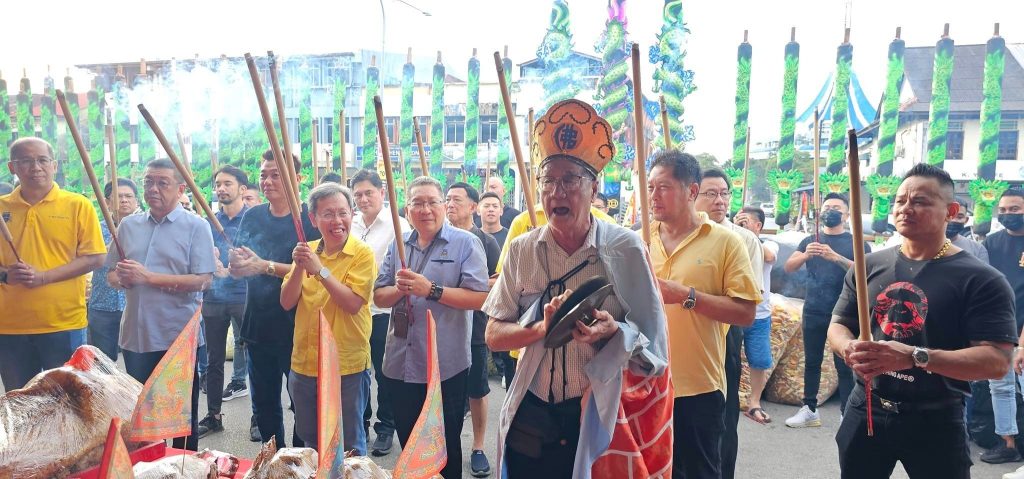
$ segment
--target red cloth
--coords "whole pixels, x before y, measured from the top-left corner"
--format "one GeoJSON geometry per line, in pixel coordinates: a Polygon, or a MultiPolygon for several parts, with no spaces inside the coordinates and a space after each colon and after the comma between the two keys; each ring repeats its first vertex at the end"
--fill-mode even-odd
{"type": "Polygon", "coordinates": [[[592,466],[592,478],[597,479],[671,477],[672,462],[673,390],[670,374],[666,368],[666,373],[656,377],[643,377],[624,370],[623,375],[623,386],[617,420],[609,447],[592,466]]]}

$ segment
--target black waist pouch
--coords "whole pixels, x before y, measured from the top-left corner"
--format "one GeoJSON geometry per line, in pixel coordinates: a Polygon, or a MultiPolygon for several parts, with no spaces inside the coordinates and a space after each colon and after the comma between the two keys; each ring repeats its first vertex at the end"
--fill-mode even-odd
{"type": "Polygon", "coordinates": [[[531,393],[527,392],[514,417],[506,437],[506,447],[520,454],[533,458],[540,458],[543,446],[565,439],[576,444],[579,435],[581,411],[581,398],[570,399],[557,404],[551,404],[543,401],[531,393]]]}

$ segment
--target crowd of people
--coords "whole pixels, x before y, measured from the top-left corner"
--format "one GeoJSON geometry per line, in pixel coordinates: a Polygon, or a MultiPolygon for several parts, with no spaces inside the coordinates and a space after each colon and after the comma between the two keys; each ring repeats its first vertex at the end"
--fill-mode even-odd
{"type": "Polygon", "coordinates": [[[804,350],[803,407],[784,424],[794,428],[822,426],[817,397],[826,343],[830,346],[839,379],[841,422],[836,439],[843,477],[888,477],[898,460],[912,477],[971,477],[964,404],[975,381],[988,380],[1000,444],[979,457],[986,462],[1018,462],[1016,395],[1024,353],[1013,354],[1024,322],[1024,192],[1009,188],[997,203],[999,230],[979,243],[965,234],[968,215],[946,172],[920,164],[905,174],[892,207],[899,239],[876,251],[846,230],[851,208],[845,195],[828,194],[820,206],[821,229],[809,234],[784,258],[778,242],[765,238],[766,212],[751,205],[729,217],[730,181],[719,169],[702,169],[692,155],[669,149],[655,156],[648,174],[650,243],[635,230],[617,225],[599,188],[598,175],[615,154],[608,124],[586,103],[568,99],[550,108],[531,133],[539,202],[533,215],[513,209],[501,178],[489,177],[483,193],[463,181],[444,186],[428,176],[408,182],[405,205],[385,205],[388,187],[374,170],[360,170],[345,185],[329,174],[303,198],[300,218],[291,218],[285,178],[269,149],[260,159],[258,179],[233,166],[223,166],[212,177],[221,232],[190,209],[184,178],[167,159],[146,163],[141,185],[122,177],[103,192],[113,214],[120,250],[88,199],[56,185],[53,147],[39,138],[20,138],[11,145],[8,165],[19,185],[0,199],[0,208],[18,250],[0,246],[0,376],[7,391],[22,387],[40,371],[60,366],[80,344],[93,344],[143,383],[197,310],[204,324],[191,407],[198,412],[200,389],[207,394],[205,417],[193,416],[192,434],[174,445],[195,450],[201,437],[223,432],[222,402],[251,394],[251,440],[310,447],[317,445],[317,343],[320,314],[327,319],[338,346],[344,448],[360,455],[385,456],[409,440],[427,394],[427,311],[435,318],[447,461],[444,478],[463,476],[462,432],[467,412],[471,422],[470,473],[480,477],[507,470],[508,477],[555,478],[598,476],[624,428],[616,428],[631,384],[671,377],[670,395],[652,400],[666,408],[665,429],[632,445],[650,474],[686,478],[734,478],[740,413],[760,425],[774,421],[761,400],[772,364],[771,271],[778,263],[788,274],[806,269],[807,291],[801,316],[804,350]],[[568,343],[546,346],[578,289],[598,276],[615,292],[573,325],[568,343]],[[866,251],[868,310],[874,341],[860,341],[853,250],[866,251]],[[486,423],[492,363],[506,390],[498,424],[486,423]],[[744,412],[738,405],[742,349],[749,365],[751,392],[744,412]],[[230,329],[234,349],[231,376],[224,377],[230,329]],[[294,430],[286,437],[285,409],[294,410],[294,430]],[[498,435],[497,451],[484,451],[487,434],[498,435]],[[401,206],[402,216],[394,225],[390,209],[401,206]],[[864,434],[873,418],[874,437],[864,434]]]}

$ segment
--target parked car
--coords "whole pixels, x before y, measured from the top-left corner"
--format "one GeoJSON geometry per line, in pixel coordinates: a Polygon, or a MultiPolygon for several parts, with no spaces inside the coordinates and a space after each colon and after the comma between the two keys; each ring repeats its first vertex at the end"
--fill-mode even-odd
{"type": "Polygon", "coordinates": [[[772,217],[776,216],[774,214],[774,204],[772,203],[761,203],[760,207],[766,216],[772,217]]]}

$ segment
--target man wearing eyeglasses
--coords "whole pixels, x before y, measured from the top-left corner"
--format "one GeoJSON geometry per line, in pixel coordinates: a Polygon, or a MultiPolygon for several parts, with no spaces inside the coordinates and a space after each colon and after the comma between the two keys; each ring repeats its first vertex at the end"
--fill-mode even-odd
{"type": "MultiPolygon", "coordinates": [[[[130,215],[120,222],[117,232],[125,257],[115,250],[109,252],[106,259],[108,282],[114,287],[125,290],[126,302],[123,315],[120,343],[127,373],[140,382],[145,382],[200,306],[203,291],[211,285],[216,266],[211,228],[206,221],[184,210],[178,200],[185,188],[183,179],[170,161],[163,159],[149,162],[144,172],[143,192],[149,211],[145,214],[130,215]]],[[[198,414],[192,414],[191,433],[185,441],[175,438],[175,447],[198,450],[198,414]]],[[[199,388],[193,387],[191,397],[192,411],[198,411],[199,388]]]]}
{"type": "Polygon", "coordinates": [[[597,221],[590,206],[597,192],[597,174],[615,155],[610,126],[589,105],[575,99],[554,104],[538,121],[533,132],[533,160],[540,164],[541,203],[548,223],[510,242],[504,268],[482,309],[490,316],[486,332],[487,345],[496,352],[525,348],[508,391],[499,424],[498,460],[506,465],[509,478],[622,477],[627,469],[635,478],[663,474],[671,468],[665,431],[668,416],[650,421],[644,412],[663,410],[658,398],[667,398],[667,346],[664,313],[644,244],[636,234],[615,224],[597,221]],[[572,341],[552,350],[543,345],[555,313],[575,289],[594,276],[606,277],[614,289],[614,295],[587,313],[595,320],[588,325],[580,321],[572,325],[572,341]],[[642,382],[644,404],[652,407],[636,410],[640,429],[655,423],[657,429],[638,442],[611,440],[633,432],[615,427],[617,416],[635,414],[620,392],[642,382]],[[607,455],[614,443],[616,450],[625,443],[639,446],[607,455]],[[618,475],[606,476],[613,469],[618,475]]]}
{"type": "Polygon", "coordinates": [[[12,234],[20,262],[7,244],[0,244],[0,304],[4,310],[0,314],[0,379],[7,391],[21,388],[40,371],[61,366],[86,339],[87,316],[85,290],[86,282],[85,274],[101,266],[106,250],[95,210],[87,199],[80,195],[64,191],[53,180],[56,168],[52,146],[40,138],[27,137],[16,140],[10,147],[9,171],[19,179],[20,185],[11,193],[0,197],[0,211],[12,234]]]}
{"type": "Polygon", "coordinates": [[[440,474],[447,479],[462,477],[461,431],[463,427],[469,370],[471,365],[471,334],[473,311],[481,308],[488,289],[488,273],[484,247],[475,235],[445,222],[445,203],[440,183],[431,177],[419,177],[410,182],[407,191],[407,217],[415,231],[404,235],[404,269],[394,243],[390,245],[376,280],[373,301],[379,307],[392,308],[391,325],[388,331],[383,365],[385,388],[391,396],[396,431],[401,445],[405,447],[425,401],[427,392],[426,349],[426,313],[430,310],[436,322],[437,351],[448,463],[440,474]]]}

